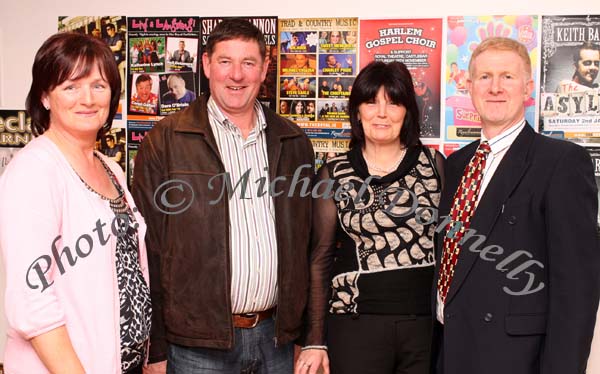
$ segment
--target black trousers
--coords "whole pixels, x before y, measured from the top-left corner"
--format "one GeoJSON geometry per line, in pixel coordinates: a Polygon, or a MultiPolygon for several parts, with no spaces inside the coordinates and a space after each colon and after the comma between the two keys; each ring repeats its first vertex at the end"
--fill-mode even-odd
{"type": "Polygon", "coordinates": [[[327,322],[327,334],[331,374],[428,374],[430,369],[430,356],[432,321],[431,316],[373,315],[329,315],[327,322]]]}

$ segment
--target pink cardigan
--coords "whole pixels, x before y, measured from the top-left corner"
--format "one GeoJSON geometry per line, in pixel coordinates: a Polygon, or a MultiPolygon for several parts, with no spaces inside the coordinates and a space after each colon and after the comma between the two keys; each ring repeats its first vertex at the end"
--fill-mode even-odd
{"type": "MultiPolygon", "coordinates": [[[[87,189],[54,143],[42,135],[31,142],[14,157],[0,178],[0,244],[6,277],[5,311],[9,326],[3,367],[8,374],[40,374],[48,372],[35,353],[29,339],[65,324],[78,357],[88,374],[120,374],[119,294],[116,275],[115,252],[117,235],[111,228],[114,216],[107,201],[87,189]]],[[[144,238],[146,227],[142,217],[135,208],[135,217],[139,225],[139,258],[145,281],[149,282],[144,238]]],[[[125,190],[125,176],[116,163],[103,156],[125,190]]],[[[136,207],[130,193],[126,191],[126,198],[131,208],[136,207]]]]}

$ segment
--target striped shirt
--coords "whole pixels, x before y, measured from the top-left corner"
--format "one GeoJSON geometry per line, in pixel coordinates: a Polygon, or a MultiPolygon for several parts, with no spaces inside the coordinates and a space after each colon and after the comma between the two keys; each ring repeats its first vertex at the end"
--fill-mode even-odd
{"type": "Polygon", "coordinates": [[[248,137],[244,139],[238,127],[226,118],[213,99],[209,97],[208,104],[209,121],[226,171],[229,175],[233,194],[229,200],[231,267],[231,290],[232,312],[236,314],[255,312],[266,310],[275,306],[277,302],[277,246],[275,228],[274,207],[272,197],[267,193],[269,184],[267,152],[265,130],[267,124],[261,105],[256,101],[254,107],[256,122],[248,137]]]}

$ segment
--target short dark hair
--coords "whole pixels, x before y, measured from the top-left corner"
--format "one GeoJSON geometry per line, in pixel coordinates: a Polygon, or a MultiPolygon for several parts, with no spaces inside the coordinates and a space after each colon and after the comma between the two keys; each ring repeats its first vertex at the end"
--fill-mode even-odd
{"type": "Polygon", "coordinates": [[[573,60],[574,64],[577,64],[581,58],[581,51],[584,50],[589,50],[598,51],[600,54],[600,46],[589,41],[582,43],[575,51],[573,55],[573,60]]]}
{"type": "Polygon", "coordinates": [[[152,82],[152,78],[147,74],[140,74],[136,79],[135,84],[136,86],[141,83],[148,81],[152,82]]]}
{"type": "Polygon", "coordinates": [[[209,35],[206,47],[206,53],[210,58],[214,51],[216,44],[220,42],[236,39],[240,39],[246,41],[253,41],[257,42],[261,56],[264,59],[266,55],[266,43],[262,31],[247,20],[242,18],[226,18],[215,27],[209,35]]]}
{"type": "Polygon", "coordinates": [[[108,29],[115,30],[116,30],[115,24],[114,26],[112,23],[109,23],[105,26],[108,31],[108,29]]]}
{"type": "Polygon", "coordinates": [[[394,62],[386,63],[374,60],[361,70],[354,82],[352,91],[349,100],[349,112],[351,127],[351,133],[350,148],[364,146],[365,142],[364,130],[359,119],[359,106],[374,99],[382,86],[390,99],[394,103],[403,105],[406,109],[406,113],[400,133],[400,143],[407,147],[420,145],[420,122],[419,111],[411,75],[406,66],[400,62],[394,62]]]}
{"type": "Polygon", "coordinates": [[[88,76],[97,63],[100,74],[109,84],[111,91],[111,97],[110,108],[106,123],[99,131],[99,136],[110,130],[113,119],[118,109],[121,87],[120,75],[112,52],[106,43],[89,35],[71,32],[56,34],[47,39],[36,53],[32,70],[32,83],[26,101],[26,108],[31,118],[33,135],[37,136],[42,134],[48,129],[50,116],[48,111],[42,104],[42,98],[56,87],[69,79],[78,79],[88,76]]]}

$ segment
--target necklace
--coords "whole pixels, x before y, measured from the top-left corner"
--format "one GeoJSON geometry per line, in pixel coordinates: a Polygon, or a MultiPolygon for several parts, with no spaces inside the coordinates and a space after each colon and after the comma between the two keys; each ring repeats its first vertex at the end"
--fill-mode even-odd
{"type": "Polygon", "coordinates": [[[404,158],[404,157],[406,153],[406,147],[401,149],[401,153],[399,159],[392,167],[388,168],[384,168],[375,164],[374,164],[368,160],[364,152],[363,151],[363,156],[368,167],[370,169],[374,171],[380,172],[388,174],[396,170],[404,158]]]}
{"type": "Polygon", "coordinates": [[[116,214],[122,214],[128,212],[128,206],[124,198],[124,191],[121,187],[115,180],[116,178],[110,169],[98,155],[94,152],[94,157],[99,160],[102,166],[107,173],[111,181],[117,190],[119,195],[114,199],[109,198],[99,193],[95,190],[75,171],[75,172],[88,190],[99,196],[102,200],[107,200],[112,211],[116,214]]]}

